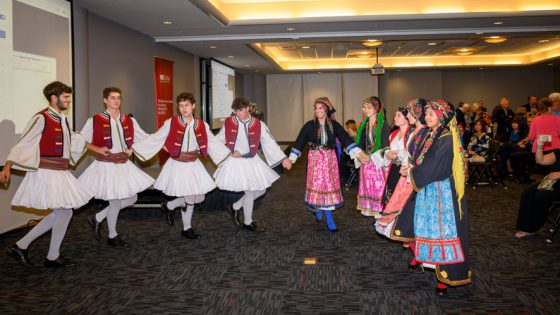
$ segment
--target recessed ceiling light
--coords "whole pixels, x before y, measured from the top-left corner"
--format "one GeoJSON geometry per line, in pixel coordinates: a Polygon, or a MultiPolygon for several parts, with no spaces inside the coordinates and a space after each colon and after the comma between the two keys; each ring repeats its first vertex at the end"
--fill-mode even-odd
{"type": "Polygon", "coordinates": [[[250,67],[250,65],[246,64],[245,67],[250,67]]]}
{"type": "Polygon", "coordinates": [[[499,43],[503,42],[507,40],[507,38],[498,36],[491,36],[483,40],[488,43],[494,43],[492,44],[499,43]]]}
{"type": "Polygon", "coordinates": [[[295,28],[291,27],[285,29],[288,31],[295,31],[295,28]]]}
{"type": "Polygon", "coordinates": [[[485,68],[481,67],[478,69],[482,70],[485,68]]]}
{"type": "Polygon", "coordinates": [[[379,40],[376,39],[367,39],[368,42],[375,42],[379,40]]]}
{"type": "Polygon", "coordinates": [[[477,32],[474,34],[479,35],[481,35],[485,33],[483,32],[477,32]]]}
{"type": "Polygon", "coordinates": [[[230,59],[233,59],[234,57],[235,56],[231,55],[227,57],[230,59]]]}
{"type": "Polygon", "coordinates": [[[170,21],[163,21],[162,23],[166,25],[170,25],[174,22],[170,21]]]}
{"type": "Polygon", "coordinates": [[[544,40],[540,40],[537,42],[542,43],[546,43],[550,41],[547,39],[542,39],[544,40]]]}
{"type": "Polygon", "coordinates": [[[373,47],[378,46],[382,44],[383,44],[383,42],[378,40],[369,40],[362,42],[362,45],[368,47],[373,47]]]}
{"type": "Polygon", "coordinates": [[[323,72],[319,71],[316,73],[320,74],[323,72]]]}
{"type": "Polygon", "coordinates": [[[467,52],[471,50],[467,48],[463,48],[458,50],[461,52],[467,52]]]}
{"type": "Polygon", "coordinates": [[[309,46],[303,46],[300,48],[304,49],[308,49],[311,47],[309,46]]]}
{"type": "Polygon", "coordinates": [[[551,66],[555,65],[552,63],[547,64],[550,66],[551,66]]]}
{"type": "Polygon", "coordinates": [[[218,47],[215,46],[209,46],[210,49],[214,49],[218,47]]]}
{"type": "Polygon", "coordinates": [[[427,46],[434,46],[438,44],[435,42],[431,42],[427,44],[429,45],[427,46]]]}
{"type": "Polygon", "coordinates": [[[496,25],[501,25],[504,23],[501,21],[497,21],[492,24],[496,25]]]}

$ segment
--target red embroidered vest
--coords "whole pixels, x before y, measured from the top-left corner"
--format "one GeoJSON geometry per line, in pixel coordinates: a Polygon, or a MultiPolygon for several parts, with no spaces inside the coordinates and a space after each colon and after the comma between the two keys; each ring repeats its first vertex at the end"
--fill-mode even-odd
{"type": "MultiPolygon", "coordinates": [[[[170,156],[174,158],[179,157],[182,149],[183,140],[185,136],[185,132],[187,125],[183,120],[181,114],[173,117],[171,121],[170,130],[165,142],[164,146],[170,155],[170,156]]],[[[194,129],[195,135],[199,148],[200,153],[206,158],[208,155],[207,151],[208,139],[204,122],[199,118],[195,118],[194,129]]]]}
{"type": "MultiPolygon", "coordinates": [[[[64,150],[64,138],[61,122],[61,118],[50,113],[47,108],[38,113],[44,116],[45,124],[40,141],[40,157],[62,157],[64,150]]],[[[66,121],[67,126],[70,131],[67,120],[66,121]]]]}
{"type": "MultiPolygon", "coordinates": [[[[101,147],[105,146],[110,149],[111,149],[113,145],[111,129],[110,117],[107,112],[102,112],[104,113],[96,114],[93,118],[93,131],[92,144],[101,147]]],[[[134,124],[132,119],[127,115],[121,113],[120,119],[124,134],[123,135],[126,144],[129,150],[134,142],[134,124]]]]}
{"type": "MultiPolygon", "coordinates": [[[[248,134],[248,138],[251,158],[257,154],[260,143],[261,133],[261,121],[254,117],[251,117],[251,121],[249,121],[248,134]]],[[[238,131],[239,124],[235,115],[226,119],[224,123],[226,143],[226,146],[231,150],[229,151],[234,152],[238,131]]]]}

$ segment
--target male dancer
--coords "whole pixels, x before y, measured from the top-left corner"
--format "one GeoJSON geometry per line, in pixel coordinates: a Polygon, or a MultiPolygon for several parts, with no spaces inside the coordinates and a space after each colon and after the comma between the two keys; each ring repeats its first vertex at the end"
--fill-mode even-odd
{"type": "Polygon", "coordinates": [[[48,253],[44,263],[45,267],[54,268],[70,266],[75,263],[60,256],[60,247],[73,213],[72,209],[86,204],[92,196],[75,178],[68,170],[69,163],[73,164],[83,151],[84,147],[84,140],[80,135],[71,131],[67,119],[63,111],[70,107],[72,89],[60,81],[56,81],[49,84],[44,88],[43,93],[50,105],[38,113],[28,123],[20,139],[10,152],[8,159],[0,175],[0,182],[6,185],[9,181],[12,167],[27,172],[12,201],[12,205],[43,210],[52,209],[51,213],[46,216],[22,238],[8,249],[8,254],[14,257],[21,264],[28,267],[34,267],[28,256],[28,247],[36,239],[52,229],[51,239],[48,253]]]}
{"type": "Polygon", "coordinates": [[[223,190],[239,192],[244,192],[243,197],[233,204],[229,210],[236,225],[240,227],[239,210],[243,208],[244,218],[243,229],[256,232],[261,232],[265,230],[253,221],[252,216],[254,201],[265,193],[267,188],[280,177],[271,168],[281,164],[285,168],[289,170],[292,164],[275,141],[265,123],[254,117],[249,112],[250,101],[243,97],[239,97],[234,100],[232,105],[235,115],[226,119],[222,128],[217,136],[229,149],[232,154],[216,171],[214,175],[218,187],[223,190]],[[258,147],[262,147],[268,165],[257,155],[258,147]]]}
{"type": "Polygon", "coordinates": [[[135,140],[143,139],[148,136],[140,127],[137,121],[128,115],[122,114],[120,110],[122,91],[114,86],[103,89],[103,101],[107,110],[88,119],[81,133],[87,143],[87,148],[97,153],[96,159],[82,174],[78,179],[80,183],[94,194],[95,198],[108,201],[109,205],[95,215],[88,217],[88,222],[92,229],[92,233],[95,239],[100,240],[100,224],[106,217],[108,229],[108,245],[115,247],[127,247],[128,245],[123,239],[118,236],[116,228],[119,211],[137,202],[137,193],[143,191],[152,185],[154,180],[130,161],[129,157],[132,153],[131,147],[135,140]]]}
{"type": "Polygon", "coordinates": [[[176,98],[179,114],[165,121],[163,126],[155,133],[145,139],[134,144],[133,149],[136,155],[143,161],[148,160],[163,148],[169,152],[171,158],[166,161],[153,187],[162,191],[169,196],[175,196],[174,200],[162,202],[161,206],[167,221],[172,226],[174,222],[174,208],[182,208],[183,236],[189,239],[195,239],[199,236],[192,227],[191,222],[195,204],[203,201],[206,193],[216,188],[214,181],[198,158],[199,154],[205,157],[209,157],[218,165],[228,157],[230,153],[227,147],[213,135],[207,123],[194,116],[194,111],[196,107],[196,100],[191,93],[181,93],[176,98]]]}

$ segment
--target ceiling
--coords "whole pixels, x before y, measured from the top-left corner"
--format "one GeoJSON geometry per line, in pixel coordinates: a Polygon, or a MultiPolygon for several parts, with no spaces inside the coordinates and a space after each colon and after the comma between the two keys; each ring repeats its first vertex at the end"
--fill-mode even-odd
{"type": "Polygon", "coordinates": [[[186,51],[202,57],[215,58],[245,73],[275,73],[285,71],[307,71],[370,68],[375,61],[375,47],[369,48],[361,44],[368,40],[379,40],[379,61],[388,67],[397,68],[422,67],[477,66],[552,64],[556,66],[560,57],[560,0],[493,0],[490,7],[487,0],[397,0],[387,1],[347,0],[343,1],[295,0],[167,0],[163,1],[143,0],[74,0],[74,4],[83,7],[96,14],[186,51]],[[492,45],[483,40],[492,36],[506,37],[506,41],[492,45]],[[251,16],[240,17],[234,12],[253,12],[251,16]],[[377,9],[372,11],[373,3],[377,9]],[[286,15],[291,9],[292,15],[286,15]]]}

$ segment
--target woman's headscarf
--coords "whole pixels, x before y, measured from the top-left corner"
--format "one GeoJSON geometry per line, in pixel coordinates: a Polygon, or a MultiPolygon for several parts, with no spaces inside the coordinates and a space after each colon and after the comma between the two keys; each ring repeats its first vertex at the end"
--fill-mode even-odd
{"type": "Polygon", "coordinates": [[[424,112],[424,108],[428,103],[425,99],[419,98],[415,99],[413,99],[408,102],[406,107],[411,114],[424,125],[425,125],[424,112]]]}
{"type": "Polygon", "coordinates": [[[330,100],[326,97],[320,97],[316,99],[315,100],[313,104],[314,108],[317,104],[320,104],[324,106],[327,114],[327,118],[331,119],[331,117],[336,111],[330,100]]]}
{"type": "Polygon", "coordinates": [[[435,143],[443,130],[447,128],[451,132],[453,141],[453,153],[452,174],[454,178],[455,188],[458,197],[458,201],[460,216],[462,217],[461,201],[464,195],[465,179],[465,169],[464,157],[458,130],[457,129],[457,123],[453,106],[446,101],[441,99],[429,103],[426,107],[431,108],[435,113],[441,125],[438,129],[433,140],[435,143]]]}
{"type": "MultiPolygon", "coordinates": [[[[380,149],[382,140],[381,137],[383,124],[385,119],[385,105],[377,96],[372,96],[367,98],[362,102],[362,106],[369,105],[373,106],[377,113],[377,117],[375,125],[375,145],[372,152],[374,152],[380,149]]],[[[370,118],[366,117],[362,122],[359,127],[355,141],[357,145],[360,143],[361,137],[363,133],[364,127],[365,129],[370,118]]]]}

